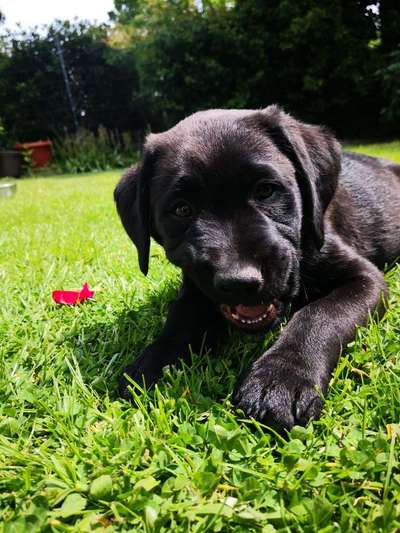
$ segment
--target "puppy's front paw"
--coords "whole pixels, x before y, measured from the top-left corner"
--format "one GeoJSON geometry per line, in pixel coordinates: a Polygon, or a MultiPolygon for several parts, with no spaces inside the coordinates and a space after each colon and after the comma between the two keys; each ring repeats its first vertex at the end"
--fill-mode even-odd
{"type": "Polygon", "coordinates": [[[306,376],[286,361],[274,355],[266,355],[257,360],[241,378],[235,388],[233,399],[236,406],[244,411],[246,415],[259,421],[279,431],[284,430],[289,430],[295,425],[306,425],[311,418],[318,419],[323,405],[321,395],[317,388],[316,380],[306,376]]]}
{"type": "Polygon", "coordinates": [[[157,360],[156,361],[146,349],[142,354],[135,359],[131,364],[124,368],[123,372],[119,380],[119,393],[121,397],[128,401],[132,401],[132,394],[129,389],[133,387],[132,381],[142,387],[144,386],[149,390],[159,380],[162,375],[162,366],[157,360]],[[130,380],[125,376],[129,376],[130,380]]]}

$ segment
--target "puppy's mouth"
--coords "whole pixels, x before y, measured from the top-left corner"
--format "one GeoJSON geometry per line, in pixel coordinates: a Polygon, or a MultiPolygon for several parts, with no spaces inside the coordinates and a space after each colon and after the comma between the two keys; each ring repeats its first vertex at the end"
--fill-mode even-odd
{"type": "Polygon", "coordinates": [[[238,327],[247,330],[260,330],[268,327],[272,327],[278,317],[280,304],[275,298],[270,304],[262,304],[251,306],[247,306],[242,304],[234,305],[222,304],[220,307],[221,312],[226,319],[238,327]]]}

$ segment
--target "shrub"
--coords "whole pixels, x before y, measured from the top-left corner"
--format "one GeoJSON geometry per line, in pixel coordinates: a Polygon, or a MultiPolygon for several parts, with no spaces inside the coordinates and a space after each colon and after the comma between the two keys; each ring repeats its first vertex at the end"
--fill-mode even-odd
{"type": "Polygon", "coordinates": [[[106,170],[130,166],[137,158],[137,149],[129,132],[120,134],[100,126],[96,134],[92,132],[84,129],[79,130],[76,134],[67,136],[54,142],[54,160],[57,171],[64,173],[77,173],[106,170]]]}
{"type": "Polygon", "coordinates": [[[395,51],[390,54],[388,64],[381,72],[383,83],[384,102],[386,104],[382,110],[382,117],[385,124],[395,133],[400,117],[400,45],[395,51]]]}
{"type": "Polygon", "coordinates": [[[4,148],[6,141],[6,134],[5,130],[1,117],[0,118],[0,148],[4,148]]]}

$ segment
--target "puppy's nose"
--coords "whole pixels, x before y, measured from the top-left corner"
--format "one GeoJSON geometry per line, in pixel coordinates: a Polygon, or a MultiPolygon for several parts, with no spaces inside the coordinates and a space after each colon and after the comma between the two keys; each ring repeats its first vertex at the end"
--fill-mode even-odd
{"type": "Polygon", "coordinates": [[[256,293],[262,288],[263,282],[261,273],[256,269],[252,267],[249,267],[238,271],[239,270],[228,271],[216,274],[214,278],[214,284],[215,288],[221,295],[221,297],[231,298],[235,299],[237,303],[241,303],[241,297],[254,295],[256,293]]]}

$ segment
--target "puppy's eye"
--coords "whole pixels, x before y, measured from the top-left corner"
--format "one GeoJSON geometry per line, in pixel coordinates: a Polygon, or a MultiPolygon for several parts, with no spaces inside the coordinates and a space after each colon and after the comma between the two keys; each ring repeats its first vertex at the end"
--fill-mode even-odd
{"type": "Polygon", "coordinates": [[[183,218],[187,218],[192,216],[193,215],[193,211],[192,207],[188,204],[184,203],[179,203],[174,209],[174,214],[178,217],[183,218]]]}
{"type": "Polygon", "coordinates": [[[256,185],[253,195],[254,198],[259,201],[263,201],[271,197],[274,192],[274,191],[273,187],[269,184],[264,182],[256,185]]]}

